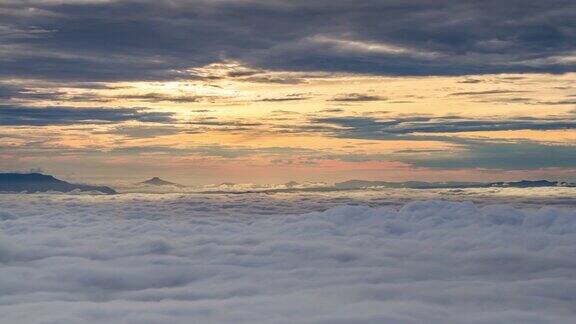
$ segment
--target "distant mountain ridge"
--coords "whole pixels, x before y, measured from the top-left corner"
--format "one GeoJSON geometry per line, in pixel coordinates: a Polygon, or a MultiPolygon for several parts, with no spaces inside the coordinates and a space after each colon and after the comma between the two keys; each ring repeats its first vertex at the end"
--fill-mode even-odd
{"type": "MultiPolygon", "coordinates": [[[[213,190],[199,191],[208,193],[221,192],[241,193],[260,192],[321,192],[355,190],[367,189],[390,188],[423,189],[455,189],[478,188],[529,188],[552,187],[576,187],[576,183],[559,181],[537,180],[526,180],[507,182],[492,182],[488,183],[476,182],[429,182],[417,181],[395,182],[359,180],[351,180],[331,185],[310,183],[300,184],[292,181],[277,187],[272,186],[259,188],[260,187],[244,187],[230,183],[220,184],[220,190],[213,190]]],[[[60,192],[70,192],[75,190],[84,191],[93,191],[108,194],[117,194],[116,190],[106,186],[97,186],[85,184],[75,184],[60,180],[52,176],[39,173],[0,173],[0,192],[25,192],[29,193],[53,191],[60,192]]],[[[153,177],[139,184],[151,186],[184,188],[185,186],[164,180],[158,177],[153,177]]]]}
{"type": "Polygon", "coordinates": [[[576,187],[576,183],[565,182],[561,181],[536,180],[521,180],[523,181],[511,182],[496,182],[489,184],[493,187],[512,187],[519,188],[540,187],[576,187]]]}
{"type": "Polygon", "coordinates": [[[74,184],[61,180],[55,178],[55,177],[38,173],[0,173],[0,192],[26,192],[28,193],[54,191],[59,192],[69,192],[74,190],[85,191],[95,191],[107,194],[116,194],[117,192],[112,188],[105,186],[97,186],[82,184],[74,184]]]}
{"type": "Polygon", "coordinates": [[[336,183],[333,188],[340,189],[351,189],[374,188],[378,187],[387,188],[427,189],[448,189],[452,188],[456,189],[461,188],[488,188],[492,187],[499,188],[520,188],[543,187],[576,187],[576,183],[563,182],[559,181],[537,180],[524,180],[513,182],[492,182],[488,183],[476,182],[422,182],[418,181],[396,182],[377,181],[355,180],[350,180],[344,182],[336,183]]]}
{"type": "Polygon", "coordinates": [[[157,186],[170,186],[181,187],[185,187],[185,186],[171,182],[164,180],[158,177],[154,177],[142,182],[141,183],[141,184],[157,186]]]}

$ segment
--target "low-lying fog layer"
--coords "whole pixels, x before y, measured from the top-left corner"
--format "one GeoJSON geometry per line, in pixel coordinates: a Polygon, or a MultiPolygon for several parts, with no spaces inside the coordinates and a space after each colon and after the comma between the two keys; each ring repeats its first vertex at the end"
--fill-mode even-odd
{"type": "Polygon", "coordinates": [[[161,195],[130,194],[111,196],[67,195],[0,195],[0,323],[401,323],[573,323],[576,315],[576,206],[557,194],[542,195],[495,192],[456,192],[431,198],[468,197],[476,202],[422,201],[404,202],[411,197],[394,190],[386,195],[369,193],[206,195],[165,194],[161,195]],[[516,198],[507,205],[490,205],[491,200],[500,203],[512,196],[516,198]],[[564,207],[545,207],[547,201],[564,207]]]}

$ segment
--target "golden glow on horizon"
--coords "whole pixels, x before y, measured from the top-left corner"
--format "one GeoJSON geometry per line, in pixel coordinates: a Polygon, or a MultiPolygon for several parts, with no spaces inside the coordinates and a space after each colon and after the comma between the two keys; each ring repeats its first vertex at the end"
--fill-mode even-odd
{"type": "MultiPolygon", "coordinates": [[[[436,140],[385,140],[337,137],[327,129],[310,129],[312,119],[334,117],[360,117],[384,120],[414,116],[481,118],[493,120],[531,117],[560,118],[574,113],[574,93],[571,86],[576,79],[576,73],[560,75],[534,74],[511,74],[458,77],[386,77],[346,74],[311,73],[258,70],[232,62],[212,65],[193,71],[205,79],[163,82],[129,82],[107,83],[105,88],[90,89],[55,87],[54,91],[62,92],[61,101],[34,100],[28,106],[73,106],[79,109],[91,107],[147,107],[154,111],[175,113],[176,123],[152,123],[128,122],[121,124],[106,124],[63,126],[48,126],[37,129],[21,127],[3,127],[4,133],[17,134],[27,132],[26,140],[17,136],[0,140],[10,147],[23,149],[31,142],[37,143],[46,138],[50,140],[38,145],[45,150],[61,149],[67,155],[85,156],[85,160],[125,166],[131,161],[122,154],[145,155],[146,160],[139,160],[133,165],[157,164],[169,169],[176,165],[183,170],[191,169],[198,164],[231,176],[240,172],[253,175],[256,182],[260,181],[258,174],[278,174],[271,178],[303,180],[315,177],[319,180],[343,179],[348,172],[365,171],[372,177],[376,174],[392,174],[398,179],[427,172],[410,168],[408,164],[387,159],[401,151],[422,155],[429,151],[461,151],[459,145],[436,140]],[[94,150],[112,155],[99,155],[81,150],[94,150]],[[145,148],[164,148],[154,151],[145,148]]],[[[509,130],[453,133],[435,133],[433,135],[475,139],[518,140],[569,145],[576,143],[576,130],[509,130]]],[[[3,164],[5,168],[21,164],[32,165],[45,156],[31,154],[25,157],[4,152],[14,160],[3,164]]],[[[189,178],[204,181],[198,172],[192,171],[189,178]]],[[[468,179],[479,176],[469,169],[468,179]]],[[[33,91],[45,91],[31,87],[33,91]]],[[[181,175],[185,171],[173,171],[181,175]]],[[[437,177],[430,172],[429,178],[437,177]]]]}

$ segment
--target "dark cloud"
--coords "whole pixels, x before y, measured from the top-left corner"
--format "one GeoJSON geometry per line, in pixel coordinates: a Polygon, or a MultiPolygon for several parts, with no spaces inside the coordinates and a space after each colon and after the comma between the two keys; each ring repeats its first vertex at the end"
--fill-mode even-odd
{"type": "Polygon", "coordinates": [[[534,104],[539,102],[531,98],[523,97],[507,97],[505,98],[497,98],[493,99],[479,100],[481,102],[503,103],[508,103],[515,104],[519,103],[524,104],[534,104]]]}
{"type": "MultiPolygon", "coordinates": [[[[86,83],[82,82],[76,83],[40,82],[33,80],[28,80],[24,83],[28,85],[25,87],[17,83],[5,81],[0,81],[0,100],[27,101],[42,101],[49,100],[53,101],[86,102],[111,102],[116,97],[106,97],[98,94],[92,90],[130,88],[122,86],[112,86],[99,83],[86,83]],[[87,89],[79,93],[68,92],[57,88],[72,88],[87,89]]],[[[167,96],[166,101],[170,101],[171,97],[167,96]]],[[[174,98],[175,101],[183,98],[174,98]]],[[[161,101],[158,97],[156,101],[161,101]]],[[[155,98],[150,98],[151,101],[155,98]]],[[[145,98],[144,94],[142,97],[145,98]]]]}
{"type": "Polygon", "coordinates": [[[414,101],[404,100],[397,100],[393,101],[389,101],[386,103],[393,104],[401,104],[414,103],[414,101]]]}
{"type": "Polygon", "coordinates": [[[387,98],[381,96],[357,93],[349,93],[351,94],[346,94],[338,95],[331,99],[331,101],[340,102],[354,102],[375,101],[380,101],[387,100],[387,98]]]}
{"type": "Polygon", "coordinates": [[[486,98],[479,98],[473,101],[487,103],[499,103],[510,104],[508,103],[516,104],[521,103],[519,104],[536,105],[576,105],[576,100],[574,99],[545,100],[538,100],[533,98],[523,97],[488,97],[486,98]]]}
{"type": "Polygon", "coordinates": [[[212,126],[233,127],[253,127],[265,125],[258,122],[250,122],[242,120],[219,120],[215,117],[208,117],[192,120],[186,123],[191,125],[206,126],[212,126]]]}
{"type": "Polygon", "coordinates": [[[324,109],[319,111],[319,113],[344,113],[346,110],[339,108],[330,108],[328,109],[324,109]]]}
{"type": "Polygon", "coordinates": [[[576,145],[542,143],[524,140],[503,141],[482,139],[459,139],[453,141],[459,143],[449,148],[437,149],[413,149],[399,150],[392,153],[382,153],[366,151],[359,151],[347,153],[326,153],[317,155],[313,158],[320,159],[338,160],[349,162],[392,161],[405,163],[418,168],[449,169],[487,169],[510,170],[523,170],[553,168],[563,168],[572,169],[576,163],[576,145]]]}
{"type": "Polygon", "coordinates": [[[380,140],[413,140],[438,141],[450,143],[453,148],[436,151],[398,151],[393,154],[377,154],[355,153],[333,157],[349,161],[390,160],[408,163],[418,167],[448,169],[478,168],[511,170],[547,168],[572,168],[576,163],[576,146],[533,142],[524,140],[504,141],[481,139],[474,139],[445,135],[468,132],[528,130],[551,130],[576,129],[576,115],[560,117],[540,118],[527,117],[512,119],[473,119],[456,116],[433,117],[427,116],[399,117],[391,119],[378,119],[366,117],[325,117],[313,119],[314,125],[327,126],[333,128],[303,128],[299,131],[321,132],[341,138],[380,140]]]}
{"type": "Polygon", "coordinates": [[[275,98],[265,98],[255,101],[266,102],[279,102],[298,101],[306,100],[309,98],[301,97],[277,97],[275,98]]]}
{"type": "MultiPolygon", "coordinates": [[[[236,0],[216,1],[194,0],[148,1],[138,0],[98,1],[5,1],[0,15],[2,47],[0,69],[5,77],[92,81],[171,79],[202,77],[189,72],[190,68],[227,60],[238,60],[256,68],[243,71],[233,71],[224,77],[249,79],[256,82],[274,82],[274,77],[259,74],[260,69],[303,71],[355,72],[394,75],[458,75],[505,72],[544,72],[559,73],[576,70],[571,58],[576,48],[576,2],[567,0],[538,1],[534,0],[488,1],[456,0],[378,0],[356,1],[344,0],[292,1],[236,0]]],[[[299,82],[293,79],[280,78],[278,82],[299,82]]]]}
{"type": "Polygon", "coordinates": [[[186,103],[193,103],[206,101],[211,102],[216,100],[221,97],[210,96],[190,95],[172,95],[160,93],[147,93],[143,94],[133,94],[123,95],[116,98],[151,102],[163,102],[186,103]]]}
{"type": "Polygon", "coordinates": [[[470,141],[459,151],[430,152],[425,155],[409,155],[405,157],[396,158],[403,162],[409,163],[417,167],[448,169],[460,169],[473,168],[514,170],[523,169],[558,168],[573,168],[576,164],[576,146],[572,145],[555,145],[545,144],[527,141],[519,142],[500,142],[470,141]]]}
{"type": "Polygon", "coordinates": [[[476,119],[457,116],[443,116],[439,117],[421,116],[399,117],[387,119],[379,119],[368,117],[319,117],[311,119],[313,124],[329,125],[337,127],[336,130],[330,129],[334,136],[345,138],[374,139],[392,139],[405,138],[426,140],[431,137],[425,134],[454,133],[492,131],[533,130],[547,130],[576,129],[576,116],[541,118],[526,117],[511,119],[476,119]]]}
{"type": "Polygon", "coordinates": [[[538,102],[541,104],[552,105],[576,105],[576,99],[563,99],[565,100],[547,101],[542,101],[538,102]]]}
{"type": "Polygon", "coordinates": [[[242,81],[258,83],[268,83],[289,84],[296,84],[303,83],[306,76],[299,77],[287,75],[278,75],[265,74],[261,75],[256,75],[248,77],[238,78],[242,81]]]}
{"type": "Polygon", "coordinates": [[[276,115],[300,115],[300,112],[293,111],[281,110],[275,110],[271,112],[271,114],[276,115]]]}
{"type": "Polygon", "coordinates": [[[474,79],[468,78],[470,79],[461,80],[463,81],[458,81],[458,83],[473,84],[480,83],[483,81],[479,79],[474,79]]]}
{"type": "Polygon", "coordinates": [[[19,99],[20,100],[52,100],[60,98],[65,95],[65,92],[53,90],[38,89],[34,89],[20,86],[8,83],[0,83],[0,100],[4,99],[5,100],[19,99]]]}
{"type": "Polygon", "coordinates": [[[151,138],[160,136],[173,135],[181,133],[186,131],[185,129],[169,126],[123,126],[103,133],[107,134],[120,135],[132,138],[151,138]]]}
{"type": "Polygon", "coordinates": [[[21,88],[13,86],[14,85],[4,84],[0,84],[0,100],[3,99],[11,99],[14,97],[18,96],[21,90],[21,88]]]}
{"type": "Polygon", "coordinates": [[[8,125],[17,126],[21,125],[36,126],[63,125],[86,124],[113,123],[118,123],[128,121],[152,122],[163,123],[174,122],[173,113],[167,112],[154,112],[140,108],[87,108],[65,107],[47,107],[43,108],[19,107],[4,105],[0,105],[0,125],[8,125]]]}
{"type": "Polygon", "coordinates": [[[304,94],[292,94],[285,96],[281,97],[277,97],[265,98],[257,100],[255,101],[268,102],[278,102],[295,101],[299,101],[306,100],[310,98],[310,95],[304,94]]]}
{"type": "Polygon", "coordinates": [[[456,96],[474,96],[493,95],[504,94],[519,93],[528,92],[530,91],[512,90],[487,90],[485,91],[480,91],[460,92],[452,93],[449,95],[456,96]]]}

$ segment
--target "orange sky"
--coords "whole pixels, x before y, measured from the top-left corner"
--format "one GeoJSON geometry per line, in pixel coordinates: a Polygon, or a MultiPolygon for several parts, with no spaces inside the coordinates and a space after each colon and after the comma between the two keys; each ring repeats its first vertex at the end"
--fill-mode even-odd
{"type": "MultiPolygon", "coordinates": [[[[4,126],[0,143],[4,145],[0,167],[7,170],[38,168],[72,179],[85,180],[132,180],[154,175],[175,178],[187,183],[237,182],[338,181],[353,178],[395,180],[473,180],[548,176],[556,178],[574,177],[574,171],[566,162],[524,166],[511,159],[509,167],[494,167],[481,156],[476,167],[469,160],[460,167],[449,160],[482,151],[482,145],[523,145],[558,146],[569,151],[576,142],[576,131],[559,127],[547,130],[538,123],[570,122],[575,119],[572,84],[576,79],[576,74],[508,74],[455,77],[386,77],[349,74],[256,70],[236,62],[226,62],[195,69],[194,73],[210,77],[203,80],[160,82],[110,82],[100,89],[84,89],[46,84],[28,87],[31,92],[42,93],[47,88],[60,93],[59,100],[20,100],[19,104],[35,107],[75,106],[79,109],[105,106],[114,108],[147,107],[152,111],[172,113],[174,118],[171,123],[132,121],[117,123],[88,123],[40,127],[4,126]],[[480,122],[489,126],[504,121],[512,124],[509,128],[452,132],[413,130],[391,136],[379,136],[379,130],[363,124],[350,133],[350,125],[337,124],[351,120],[365,123],[407,120],[403,123],[413,128],[413,117],[429,118],[416,126],[441,125],[452,120],[480,122]],[[430,158],[449,159],[446,166],[427,167],[425,161],[430,158]],[[529,116],[536,125],[522,128],[514,125],[529,116]]],[[[507,159],[504,151],[501,157],[493,156],[487,159],[507,159]]],[[[10,80],[29,85],[31,80],[10,80]]]]}

